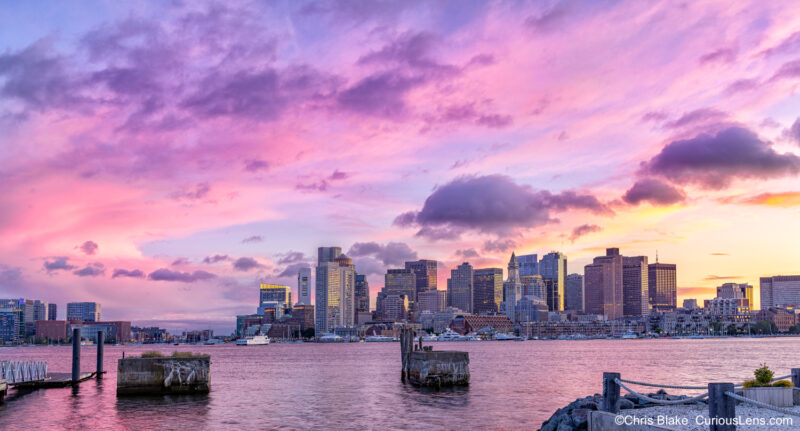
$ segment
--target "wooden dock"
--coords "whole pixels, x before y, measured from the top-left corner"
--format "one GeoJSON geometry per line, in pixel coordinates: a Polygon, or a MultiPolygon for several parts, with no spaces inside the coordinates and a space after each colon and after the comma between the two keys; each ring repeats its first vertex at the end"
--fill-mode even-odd
{"type": "Polygon", "coordinates": [[[50,373],[44,380],[29,381],[16,383],[9,385],[17,389],[38,389],[64,387],[86,381],[96,376],[98,372],[91,372],[87,373],[81,373],[77,381],[73,381],[71,373],[50,373]]]}
{"type": "Polygon", "coordinates": [[[7,392],[8,387],[6,381],[7,380],[4,380],[0,379],[0,403],[3,403],[4,398],[7,392]]]}

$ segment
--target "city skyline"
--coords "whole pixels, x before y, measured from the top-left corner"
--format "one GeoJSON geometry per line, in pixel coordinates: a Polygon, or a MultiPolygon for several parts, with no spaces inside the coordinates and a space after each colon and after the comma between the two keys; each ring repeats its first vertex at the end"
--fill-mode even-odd
{"type": "MultiPolygon", "coordinates": [[[[233,327],[232,316],[251,312],[259,284],[289,285],[296,300],[299,267],[316,267],[318,246],[338,246],[366,279],[373,308],[388,269],[402,269],[405,261],[438,260],[438,290],[444,290],[450,272],[466,261],[475,269],[507,267],[509,255],[563,253],[568,259],[568,274],[578,273],[609,247],[677,265],[677,301],[713,298],[722,283],[751,283],[758,308],[760,277],[800,274],[800,222],[800,118],[797,16],[792,5],[728,2],[679,5],[625,1],[612,4],[443,2],[410,6],[336,8],[312,1],[269,5],[61,4],[11,3],[0,16],[0,173],[0,298],[36,298],[63,307],[69,302],[96,301],[109,319],[177,329],[233,327]],[[619,23],[615,32],[606,32],[608,22],[619,23]]],[[[558,299],[567,300],[563,276],[558,299]]],[[[315,296],[313,276],[307,298],[315,296]]]]}

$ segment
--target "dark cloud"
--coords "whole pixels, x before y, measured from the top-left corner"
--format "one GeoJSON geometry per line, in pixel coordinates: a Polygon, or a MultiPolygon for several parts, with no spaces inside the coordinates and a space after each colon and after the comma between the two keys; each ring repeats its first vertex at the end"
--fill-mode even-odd
{"type": "Polygon", "coordinates": [[[308,263],[298,262],[299,263],[294,263],[287,266],[283,271],[278,274],[278,277],[297,277],[298,271],[302,268],[310,268],[310,265],[308,263]]]}
{"type": "Polygon", "coordinates": [[[306,260],[304,253],[294,251],[290,251],[280,257],[277,263],[282,265],[284,264],[288,264],[292,263],[299,262],[306,260]]]}
{"type": "Polygon", "coordinates": [[[705,54],[699,58],[699,64],[714,63],[731,63],[735,61],[737,57],[737,50],[730,48],[722,47],[710,52],[705,54]]]}
{"type": "Polygon", "coordinates": [[[790,62],[783,64],[778,70],[770,79],[772,81],[789,78],[793,78],[800,77],[800,60],[795,60],[790,62]]]}
{"type": "Polygon", "coordinates": [[[276,120],[289,102],[279,89],[279,79],[277,71],[273,69],[267,69],[259,72],[239,72],[227,77],[213,75],[206,78],[206,84],[193,95],[183,101],[182,106],[188,109],[198,116],[208,118],[222,116],[230,116],[247,118],[262,121],[276,120]]]}
{"type": "Polygon", "coordinates": [[[328,181],[324,180],[320,180],[315,182],[305,184],[303,183],[299,183],[295,185],[295,189],[299,190],[308,191],[316,191],[323,192],[327,190],[328,186],[328,181]]]}
{"type": "Polygon", "coordinates": [[[86,266],[83,268],[73,271],[73,274],[83,277],[89,276],[94,277],[102,275],[106,272],[103,264],[96,262],[86,266]]]}
{"type": "Polygon", "coordinates": [[[224,255],[216,254],[212,256],[208,256],[203,259],[203,263],[208,264],[218,263],[218,262],[230,260],[229,255],[224,255]]]}
{"type": "Polygon", "coordinates": [[[480,257],[479,253],[473,248],[468,248],[470,249],[461,249],[457,250],[455,254],[460,257],[465,259],[472,258],[476,258],[480,257]]]}
{"type": "Polygon", "coordinates": [[[372,257],[382,262],[387,266],[401,266],[407,261],[417,260],[417,253],[410,248],[407,244],[399,242],[390,242],[384,245],[374,242],[366,242],[364,243],[355,243],[346,254],[351,257],[372,257]]]}
{"type": "Polygon", "coordinates": [[[786,129],[784,133],[786,137],[792,140],[796,143],[800,144],[800,117],[798,117],[789,129],[786,129]]]}
{"type": "Polygon", "coordinates": [[[428,32],[408,32],[401,35],[377,51],[374,51],[361,57],[358,61],[359,64],[367,64],[378,63],[383,65],[400,66],[405,66],[418,69],[446,69],[451,70],[453,66],[442,65],[435,61],[432,55],[433,50],[440,42],[438,37],[432,33],[428,32]]]}
{"type": "Polygon", "coordinates": [[[584,224],[573,229],[569,239],[573,242],[582,236],[586,235],[590,233],[602,231],[601,227],[597,225],[584,224]]]}
{"type": "Polygon", "coordinates": [[[504,252],[516,246],[516,242],[512,240],[508,239],[500,239],[496,240],[489,240],[485,241],[483,246],[483,250],[487,252],[493,252],[495,251],[500,252],[504,252]]]}
{"type": "Polygon", "coordinates": [[[685,193],[679,189],[674,187],[669,184],[654,178],[646,178],[638,180],[621,198],[627,203],[633,205],[637,205],[643,202],[648,202],[654,205],[662,205],[666,206],[681,202],[686,198],[685,193]]]}
{"type": "Polygon", "coordinates": [[[94,255],[96,252],[98,248],[98,244],[92,241],[85,241],[80,247],[79,245],[80,250],[84,252],[87,255],[94,255]]]}
{"type": "Polygon", "coordinates": [[[166,268],[162,268],[152,272],[148,276],[148,278],[155,281],[172,281],[188,283],[212,279],[217,277],[216,275],[205,271],[199,270],[189,273],[190,272],[173,271],[166,268]]]}
{"type": "Polygon", "coordinates": [[[685,113],[680,117],[673,121],[665,123],[664,127],[672,129],[683,128],[689,126],[693,126],[711,123],[716,123],[721,121],[727,119],[728,115],[721,111],[711,108],[703,108],[685,113]]]}
{"type": "Polygon", "coordinates": [[[398,71],[375,73],[364,78],[340,93],[337,98],[338,104],[344,108],[361,114],[399,119],[406,115],[405,94],[413,88],[424,83],[425,79],[420,76],[410,76],[398,71]]]}
{"type": "Polygon", "coordinates": [[[249,172],[256,172],[261,171],[268,170],[269,166],[270,166],[268,162],[263,160],[257,159],[252,159],[245,162],[245,170],[249,172]]]}
{"type": "Polygon", "coordinates": [[[551,217],[551,211],[585,210],[598,214],[611,214],[611,210],[594,196],[569,190],[556,194],[546,191],[537,191],[528,186],[517,185],[511,178],[501,175],[463,176],[435,189],[433,193],[428,197],[420,211],[401,214],[395,219],[394,224],[400,226],[410,226],[415,225],[421,228],[417,235],[431,238],[442,237],[442,232],[455,236],[466,228],[485,232],[506,233],[512,228],[521,227],[525,228],[538,226],[554,221],[551,217]]]}
{"type": "Polygon", "coordinates": [[[56,257],[51,261],[46,260],[43,265],[45,270],[49,273],[54,271],[61,270],[71,270],[77,267],[76,266],[69,264],[67,257],[56,257]]]}
{"type": "Polygon", "coordinates": [[[242,257],[237,259],[233,262],[233,266],[235,270],[240,271],[248,271],[252,269],[257,268],[264,267],[260,264],[254,259],[249,257],[242,257]]]}
{"type": "Polygon", "coordinates": [[[178,200],[181,199],[192,200],[196,200],[201,199],[207,196],[210,191],[210,187],[209,184],[204,182],[205,183],[199,183],[193,188],[183,188],[170,194],[170,198],[178,200]]]}
{"type": "Polygon", "coordinates": [[[137,278],[144,278],[146,274],[142,271],[137,269],[132,270],[120,269],[114,269],[111,279],[120,277],[137,278]]]}
{"type": "Polygon", "coordinates": [[[453,227],[441,227],[423,226],[416,232],[415,236],[432,240],[447,240],[458,239],[465,229],[453,227]]]}
{"type": "Polygon", "coordinates": [[[800,170],[800,157],[790,154],[780,154],[774,151],[767,142],[760,140],[752,131],[739,127],[730,127],[719,132],[715,135],[703,134],[687,140],[674,141],[668,144],[651,160],[642,164],[640,173],[661,176],[681,184],[695,183],[705,188],[716,189],[723,188],[736,179],[766,179],[797,174],[800,170]]]}
{"type": "Polygon", "coordinates": [[[171,266],[177,266],[188,265],[190,262],[185,258],[178,258],[171,263],[171,266]]]}
{"type": "Polygon", "coordinates": [[[330,181],[343,180],[349,178],[350,175],[348,173],[340,171],[337,168],[327,179],[330,181]]]}
{"type": "Polygon", "coordinates": [[[253,235],[242,240],[242,243],[246,243],[261,242],[263,241],[263,238],[259,235],[253,235]]]}

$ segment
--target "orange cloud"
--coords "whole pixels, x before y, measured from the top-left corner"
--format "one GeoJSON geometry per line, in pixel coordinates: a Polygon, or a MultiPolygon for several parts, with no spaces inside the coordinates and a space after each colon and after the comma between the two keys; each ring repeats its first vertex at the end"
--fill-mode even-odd
{"type": "Polygon", "coordinates": [[[783,193],[765,193],[750,197],[742,200],[743,203],[755,205],[761,205],[774,206],[787,207],[800,206],[800,192],[785,192],[783,193]]]}

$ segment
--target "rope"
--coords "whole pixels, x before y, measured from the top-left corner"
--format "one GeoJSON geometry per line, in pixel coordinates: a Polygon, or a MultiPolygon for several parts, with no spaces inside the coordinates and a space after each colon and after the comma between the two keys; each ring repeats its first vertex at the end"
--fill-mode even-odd
{"type": "Polygon", "coordinates": [[[695,397],[682,399],[678,400],[662,400],[649,397],[641,394],[631,389],[623,383],[619,379],[615,378],[614,381],[620,386],[635,396],[643,400],[657,404],[668,405],[673,405],[690,403],[700,401],[708,396],[708,392],[695,397]]]}
{"type": "Polygon", "coordinates": [[[758,407],[769,409],[785,415],[800,417],[800,413],[797,413],[791,410],[777,407],[741,396],[738,395],[732,392],[726,391],[725,395],[740,401],[752,404],[758,407]]]}
{"type": "Polygon", "coordinates": [[[665,385],[649,383],[635,381],[624,379],[620,379],[621,382],[624,382],[637,385],[655,387],[659,388],[678,389],[703,390],[707,390],[707,386],[689,386],[669,385],[665,385]]]}

